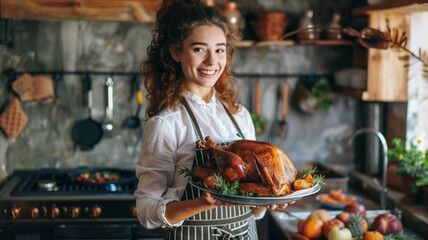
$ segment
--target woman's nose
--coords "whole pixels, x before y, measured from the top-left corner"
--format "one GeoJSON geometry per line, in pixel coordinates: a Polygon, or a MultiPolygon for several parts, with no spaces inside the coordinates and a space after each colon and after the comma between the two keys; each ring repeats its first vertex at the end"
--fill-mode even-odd
{"type": "Polygon", "coordinates": [[[216,57],[215,53],[209,51],[208,53],[207,51],[206,57],[204,63],[208,65],[211,65],[215,63],[216,59],[215,57],[216,57]]]}

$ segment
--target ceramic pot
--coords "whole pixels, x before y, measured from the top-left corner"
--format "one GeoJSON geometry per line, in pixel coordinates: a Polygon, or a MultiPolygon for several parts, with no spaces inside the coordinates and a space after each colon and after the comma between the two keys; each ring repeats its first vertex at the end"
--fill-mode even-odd
{"type": "Polygon", "coordinates": [[[387,183],[388,187],[398,190],[403,191],[403,186],[402,179],[400,175],[394,173],[394,171],[397,167],[397,164],[393,163],[389,163],[391,164],[388,164],[387,173],[387,183]]]}
{"type": "Polygon", "coordinates": [[[415,179],[413,176],[409,175],[403,175],[402,177],[401,175],[402,181],[402,183],[403,191],[405,195],[402,200],[402,203],[406,204],[413,205],[417,203],[417,193],[413,192],[412,190],[413,186],[412,186],[415,180],[415,179]]]}
{"type": "Polygon", "coordinates": [[[227,2],[223,4],[222,9],[222,13],[233,27],[234,27],[235,31],[239,32],[242,19],[242,17],[238,8],[239,7],[238,3],[234,2],[227,2]]]}
{"type": "Polygon", "coordinates": [[[286,25],[286,14],[281,12],[267,12],[259,11],[255,13],[255,21],[253,23],[257,36],[260,41],[278,40],[283,35],[286,25]]]}

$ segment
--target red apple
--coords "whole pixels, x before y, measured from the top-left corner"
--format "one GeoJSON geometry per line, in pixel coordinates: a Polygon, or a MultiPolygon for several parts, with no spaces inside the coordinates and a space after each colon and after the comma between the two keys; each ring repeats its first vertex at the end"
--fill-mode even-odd
{"type": "Polygon", "coordinates": [[[372,225],[372,229],[377,231],[384,235],[395,234],[400,232],[404,229],[403,228],[401,221],[394,215],[390,213],[384,213],[386,214],[381,214],[376,217],[373,221],[372,225]]]}
{"type": "Polygon", "coordinates": [[[344,207],[343,211],[346,212],[357,214],[359,214],[365,216],[366,216],[366,209],[364,205],[356,203],[350,203],[352,204],[348,204],[344,207]]]}
{"type": "Polygon", "coordinates": [[[336,227],[332,229],[331,229],[328,236],[328,240],[352,240],[352,235],[351,231],[347,228],[342,228],[336,227]]]}
{"type": "Polygon", "coordinates": [[[346,225],[344,226],[347,226],[350,219],[351,214],[348,212],[342,212],[338,214],[337,214],[335,218],[336,219],[340,220],[341,221],[346,225]]]}
{"type": "Polygon", "coordinates": [[[330,220],[325,223],[324,222],[323,229],[323,234],[326,239],[328,238],[328,233],[329,235],[330,230],[336,227],[343,228],[345,227],[345,225],[341,220],[337,219],[330,219],[330,220]]]}
{"type": "Polygon", "coordinates": [[[204,179],[204,181],[203,181],[205,186],[208,188],[213,189],[215,189],[215,187],[217,183],[217,181],[216,181],[214,176],[212,175],[204,179]]]}

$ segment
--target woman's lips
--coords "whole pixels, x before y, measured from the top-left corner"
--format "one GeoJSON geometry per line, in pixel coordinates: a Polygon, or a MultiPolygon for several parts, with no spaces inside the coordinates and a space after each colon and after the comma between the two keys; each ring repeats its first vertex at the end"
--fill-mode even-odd
{"type": "Polygon", "coordinates": [[[218,71],[216,70],[205,70],[199,69],[198,71],[202,74],[206,76],[212,76],[218,71]]]}

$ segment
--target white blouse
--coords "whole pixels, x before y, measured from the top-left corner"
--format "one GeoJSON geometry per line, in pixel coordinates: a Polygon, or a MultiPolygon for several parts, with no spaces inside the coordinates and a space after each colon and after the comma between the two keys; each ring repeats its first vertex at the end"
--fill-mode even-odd
{"type": "MultiPolygon", "coordinates": [[[[183,109],[167,109],[148,120],[144,128],[142,154],[136,166],[136,175],[139,180],[137,190],[135,191],[137,212],[138,219],[145,228],[150,229],[161,227],[169,227],[180,226],[182,222],[172,225],[165,219],[165,205],[170,202],[180,200],[188,182],[184,175],[179,175],[179,170],[185,167],[191,168],[194,160],[194,150],[198,136],[193,126],[187,111],[183,109]]],[[[185,97],[197,120],[203,136],[210,136],[215,143],[229,142],[241,139],[237,131],[222,105],[214,94],[210,102],[206,103],[202,98],[187,91],[185,97]]],[[[248,111],[244,106],[241,111],[233,116],[247,140],[255,140],[255,129],[248,111]]]]}

